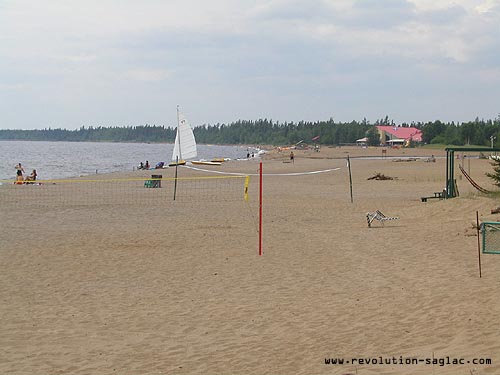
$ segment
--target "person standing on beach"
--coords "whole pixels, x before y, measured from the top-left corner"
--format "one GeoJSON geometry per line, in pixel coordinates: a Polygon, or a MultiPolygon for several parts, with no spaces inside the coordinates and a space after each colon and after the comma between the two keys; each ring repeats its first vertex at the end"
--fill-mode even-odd
{"type": "Polygon", "coordinates": [[[19,164],[15,166],[16,172],[16,183],[21,183],[24,181],[23,174],[25,172],[23,167],[22,166],[20,162],[19,164]]]}
{"type": "Polygon", "coordinates": [[[25,172],[24,168],[22,167],[21,163],[17,163],[19,164],[15,166],[17,176],[21,176],[22,177],[25,172]]]}
{"type": "Polygon", "coordinates": [[[294,155],[293,151],[291,151],[290,156],[290,160],[293,164],[294,162],[294,155]]]}
{"type": "Polygon", "coordinates": [[[22,175],[22,173],[25,173],[24,169],[21,164],[22,163],[17,163],[19,164],[15,166],[15,168],[17,171],[17,175],[22,175]]]}

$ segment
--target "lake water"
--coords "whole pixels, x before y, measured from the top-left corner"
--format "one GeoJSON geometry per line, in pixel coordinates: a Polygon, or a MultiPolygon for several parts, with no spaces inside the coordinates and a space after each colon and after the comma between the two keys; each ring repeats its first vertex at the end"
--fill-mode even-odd
{"type": "MultiPolygon", "coordinates": [[[[32,169],[37,169],[38,179],[56,179],[95,174],[122,171],[131,171],[138,166],[140,162],[149,161],[150,165],[154,167],[156,163],[162,161],[166,163],[170,162],[174,144],[119,143],[91,142],[46,142],[16,141],[0,141],[0,180],[15,178],[15,165],[21,162],[27,174],[31,173],[32,169]]],[[[247,146],[226,146],[198,145],[198,159],[227,158],[233,159],[246,157],[247,151],[247,146]]]]}

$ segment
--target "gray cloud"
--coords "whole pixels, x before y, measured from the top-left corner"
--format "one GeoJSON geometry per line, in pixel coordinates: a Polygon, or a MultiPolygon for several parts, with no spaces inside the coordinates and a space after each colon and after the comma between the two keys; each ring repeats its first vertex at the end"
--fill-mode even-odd
{"type": "Polygon", "coordinates": [[[417,21],[426,24],[428,23],[437,25],[450,24],[462,21],[467,15],[467,11],[462,7],[458,5],[453,5],[450,7],[434,10],[423,11],[418,13],[417,21]]]}
{"type": "Polygon", "coordinates": [[[385,29],[397,26],[414,20],[415,16],[415,6],[410,2],[406,0],[354,0],[352,10],[348,20],[352,26],[382,29],[385,29]]]}
{"type": "Polygon", "coordinates": [[[39,127],[50,126],[73,127],[92,124],[116,125],[149,123],[166,124],[175,123],[175,105],[181,104],[193,124],[227,122],[242,118],[271,117],[279,121],[333,118],[344,121],[363,118],[374,119],[389,115],[399,121],[436,119],[453,120],[496,116],[498,110],[492,100],[500,95],[500,63],[497,51],[500,46],[499,7],[491,1],[477,11],[475,2],[463,0],[450,7],[448,1],[436,0],[436,5],[421,6],[419,1],[391,0],[326,1],[280,0],[251,2],[215,0],[211,4],[189,0],[189,4],[153,1],[141,6],[134,2],[80,3],[78,10],[50,0],[34,9],[0,1],[0,85],[0,127],[39,127]],[[97,11],[100,22],[93,20],[97,11]]]}
{"type": "Polygon", "coordinates": [[[332,15],[333,9],[327,2],[320,0],[312,0],[308,1],[296,0],[290,0],[288,1],[284,1],[268,2],[255,8],[251,13],[253,21],[261,22],[262,21],[283,21],[304,20],[311,21],[324,19],[332,15]]]}

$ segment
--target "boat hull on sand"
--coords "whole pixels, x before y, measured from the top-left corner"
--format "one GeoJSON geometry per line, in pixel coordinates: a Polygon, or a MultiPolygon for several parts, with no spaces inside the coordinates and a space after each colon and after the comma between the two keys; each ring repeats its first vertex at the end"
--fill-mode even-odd
{"type": "Polygon", "coordinates": [[[221,162],[207,161],[191,161],[191,164],[196,165],[214,165],[218,166],[222,164],[221,162]]]}
{"type": "Polygon", "coordinates": [[[176,162],[175,161],[168,164],[169,167],[179,166],[179,165],[181,166],[186,164],[186,161],[184,160],[178,160],[180,161],[176,162]]]}

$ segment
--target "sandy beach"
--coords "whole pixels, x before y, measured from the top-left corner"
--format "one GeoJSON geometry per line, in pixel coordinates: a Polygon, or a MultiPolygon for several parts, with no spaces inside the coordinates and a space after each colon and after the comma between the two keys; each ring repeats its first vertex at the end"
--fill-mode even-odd
{"type": "MultiPolygon", "coordinates": [[[[380,148],[322,148],[320,152],[295,150],[295,163],[289,163],[288,152],[271,152],[263,158],[264,182],[263,256],[258,256],[258,176],[250,178],[249,200],[225,200],[223,192],[209,199],[190,199],[162,204],[92,204],[66,205],[56,203],[44,208],[28,208],[3,201],[0,238],[0,373],[12,375],[99,374],[141,375],[158,374],[437,374],[500,374],[500,255],[482,254],[482,278],[479,278],[476,221],[477,210],[481,221],[500,221],[500,216],[489,212],[500,204],[497,198],[480,193],[456,170],[460,198],[422,202],[420,198],[444,190],[446,161],[444,152],[424,149],[388,150],[386,159],[363,159],[358,157],[381,156],[380,148]],[[377,210],[400,219],[367,226],[366,213],[377,210]],[[350,199],[346,155],[351,156],[353,204],[350,199]],[[394,359],[394,364],[365,364],[362,359],[394,359]],[[425,363],[433,359],[462,359],[462,364],[425,363]],[[379,172],[394,180],[367,180],[379,172]],[[344,365],[326,364],[327,359],[344,359],[344,365]],[[408,359],[424,360],[417,364],[400,364],[408,359]],[[437,162],[425,162],[433,153],[437,162]],[[491,364],[473,362],[490,358],[491,364]],[[305,173],[333,169],[325,173],[305,173]]],[[[486,189],[496,190],[485,173],[493,170],[488,160],[468,157],[463,163],[473,179],[486,189]]],[[[257,159],[201,168],[209,170],[256,175],[260,166],[257,159]]],[[[148,171],[112,174],[113,178],[150,176],[148,171]]],[[[208,176],[207,172],[181,168],[181,176],[208,176]]],[[[173,169],[162,170],[164,178],[173,177],[173,169]]]]}

